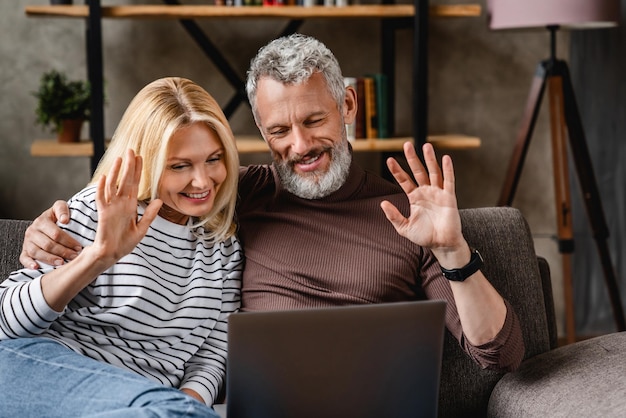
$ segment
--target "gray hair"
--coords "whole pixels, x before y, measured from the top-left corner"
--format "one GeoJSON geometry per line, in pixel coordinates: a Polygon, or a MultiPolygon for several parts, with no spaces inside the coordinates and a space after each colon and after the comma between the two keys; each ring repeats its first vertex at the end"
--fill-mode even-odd
{"type": "Polygon", "coordinates": [[[314,73],[319,72],[324,76],[329,91],[335,100],[339,109],[341,109],[345,96],[345,87],[342,73],[338,61],[330,50],[320,41],[312,37],[300,34],[294,34],[276,39],[260,49],[256,56],[252,60],[247,75],[246,90],[255,120],[258,123],[256,101],[257,85],[260,78],[267,77],[284,84],[299,84],[307,81],[314,73]]]}

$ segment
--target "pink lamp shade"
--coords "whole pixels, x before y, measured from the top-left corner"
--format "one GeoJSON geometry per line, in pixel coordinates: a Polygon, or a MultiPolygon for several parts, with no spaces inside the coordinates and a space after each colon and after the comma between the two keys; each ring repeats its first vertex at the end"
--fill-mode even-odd
{"type": "Polygon", "coordinates": [[[617,25],[620,14],[620,5],[619,0],[487,0],[489,28],[497,29],[533,28],[537,27],[556,26],[575,28],[588,28],[612,26],[617,25]]]}

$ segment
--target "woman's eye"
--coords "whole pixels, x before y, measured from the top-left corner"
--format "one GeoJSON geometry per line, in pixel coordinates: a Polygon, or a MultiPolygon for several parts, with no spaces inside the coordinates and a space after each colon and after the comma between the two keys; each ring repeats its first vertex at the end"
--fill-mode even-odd
{"type": "Polygon", "coordinates": [[[211,164],[216,163],[222,160],[223,159],[223,155],[222,154],[218,154],[218,155],[213,156],[208,159],[207,162],[211,164]]]}
{"type": "Polygon", "coordinates": [[[177,170],[175,171],[181,170],[187,167],[187,165],[183,164],[176,164],[169,167],[173,170],[177,170]]]}

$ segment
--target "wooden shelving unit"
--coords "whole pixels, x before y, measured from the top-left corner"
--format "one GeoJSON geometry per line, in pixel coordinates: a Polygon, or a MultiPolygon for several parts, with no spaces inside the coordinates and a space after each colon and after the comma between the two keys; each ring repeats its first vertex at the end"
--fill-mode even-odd
{"type": "MultiPolygon", "coordinates": [[[[55,140],[47,139],[36,139],[31,146],[30,152],[32,156],[41,157],[93,157],[93,143],[88,140],[83,140],[78,143],[60,143],[55,140]]],[[[382,140],[376,139],[360,139],[351,141],[354,152],[393,152],[401,150],[404,143],[413,140],[412,136],[382,140]]],[[[429,136],[428,141],[432,143],[435,148],[442,150],[452,150],[478,148],[481,144],[481,138],[462,135],[441,135],[439,136],[429,136]]],[[[263,139],[252,136],[238,136],[236,140],[239,153],[254,153],[269,152],[269,149],[263,139]]]]}
{"type": "MultiPolygon", "coordinates": [[[[382,26],[381,46],[383,50],[381,66],[384,73],[394,74],[393,56],[384,53],[387,48],[395,52],[392,34],[395,30],[410,27],[414,29],[413,67],[414,81],[413,91],[414,137],[403,138],[356,140],[352,142],[355,152],[398,152],[406,141],[413,141],[417,146],[427,141],[442,149],[466,149],[480,146],[480,138],[461,135],[428,135],[426,131],[427,113],[427,27],[429,17],[476,17],[481,15],[481,6],[476,4],[430,5],[428,0],[414,0],[414,4],[353,5],[344,7],[327,7],[323,6],[305,7],[298,6],[264,7],[234,7],[207,5],[183,5],[174,0],[163,0],[166,5],[129,5],[101,6],[99,0],[90,0],[88,5],[34,5],[25,7],[26,16],[34,17],[77,18],[87,21],[87,50],[90,81],[96,97],[90,125],[90,135],[95,141],[82,141],[77,144],[61,144],[53,140],[35,140],[31,148],[31,156],[48,156],[91,157],[93,171],[105,148],[103,117],[103,92],[101,19],[166,19],[179,20],[204,51],[215,63],[236,91],[235,95],[224,111],[228,117],[245,99],[243,82],[229,66],[204,34],[199,35],[194,20],[205,19],[258,19],[263,18],[288,20],[289,24],[282,35],[295,32],[303,21],[310,19],[377,19],[390,24],[382,26]]],[[[250,137],[236,137],[240,153],[267,152],[267,147],[260,138],[250,137]]],[[[393,119],[393,102],[390,113],[393,119]]]]}
{"type": "MultiPolygon", "coordinates": [[[[325,19],[353,19],[374,18],[378,19],[393,18],[410,18],[415,16],[415,6],[410,4],[386,4],[382,5],[354,5],[342,7],[332,7],[318,6],[308,7],[292,6],[270,7],[235,7],[204,5],[139,5],[105,6],[101,7],[103,18],[157,19],[177,19],[248,18],[312,19],[318,18],[325,19]]],[[[56,17],[85,18],[89,17],[89,6],[69,5],[35,5],[25,7],[26,15],[33,17],[56,17]]],[[[429,7],[429,14],[433,17],[476,17],[481,15],[481,6],[473,4],[459,5],[433,5],[429,7]]]]}

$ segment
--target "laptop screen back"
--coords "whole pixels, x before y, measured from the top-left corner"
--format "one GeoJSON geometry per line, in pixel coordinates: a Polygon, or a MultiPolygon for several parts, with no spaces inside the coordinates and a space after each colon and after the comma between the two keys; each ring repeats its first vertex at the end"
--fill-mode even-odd
{"type": "Polygon", "coordinates": [[[285,311],[247,312],[232,314],[229,319],[227,383],[227,418],[280,418],[335,417],[348,418],[389,417],[436,417],[444,331],[445,301],[418,301],[285,311]]]}

